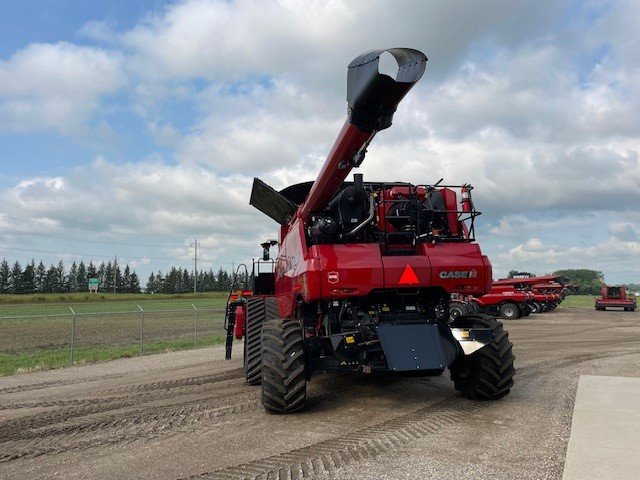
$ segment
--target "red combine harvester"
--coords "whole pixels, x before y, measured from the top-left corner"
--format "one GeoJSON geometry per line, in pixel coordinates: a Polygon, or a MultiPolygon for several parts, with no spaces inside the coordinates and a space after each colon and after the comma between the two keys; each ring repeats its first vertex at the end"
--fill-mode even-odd
{"type": "Polygon", "coordinates": [[[595,310],[606,310],[606,308],[621,308],[625,311],[635,311],[636,307],[636,298],[629,298],[625,286],[611,286],[603,285],[601,288],[601,298],[597,298],[595,301],[595,310]]]}
{"type": "Polygon", "coordinates": [[[352,183],[345,181],[352,168],[360,166],[373,136],[390,126],[399,102],[422,76],[428,59],[419,50],[399,48],[363,53],[348,66],[348,117],[315,182],[293,185],[279,192],[255,178],[250,203],[281,225],[273,288],[229,306],[227,328],[233,332],[238,315],[246,319],[237,336],[244,336],[246,381],[262,384],[262,404],[270,413],[288,413],[302,409],[306,400],[306,383],[315,372],[329,370],[410,372],[439,376],[448,366],[455,388],[464,396],[474,399],[497,400],[510,392],[514,374],[512,345],[501,323],[484,315],[460,316],[450,323],[449,302],[451,293],[484,294],[491,290],[492,266],[474,239],[474,220],[478,214],[471,200],[471,186],[419,185],[397,182],[364,182],[361,174],[354,174],[352,183]],[[458,208],[457,191],[462,199],[458,208]]]}

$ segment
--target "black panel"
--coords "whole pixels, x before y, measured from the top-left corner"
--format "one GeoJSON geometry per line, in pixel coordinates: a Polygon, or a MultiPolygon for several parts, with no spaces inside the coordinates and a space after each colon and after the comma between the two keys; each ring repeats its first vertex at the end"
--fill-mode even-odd
{"type": "Polygon", "coordinates": [[[273,295],[275,292],[275,277],[274,273],[268,272],[264,272],[258,274],[254,279],[254,295],[273,295]]]}
{"type": "Polygon", "coordinates": [[[297,206],[287,198],[259,179],[255,177],[251,194],[250,204],[280,224],[285,225],[295,212],[297,210],[297,206]]]}
{"type": "Polygon", "coordinates": [[[441,337],[437,325],[431,324],[400,324],[396,325],[386,324],[381,324],[376,327],[385,354],[390,371],[405,371],[438,369],[447,367],[449,362],[445,353],[441,337]]]}

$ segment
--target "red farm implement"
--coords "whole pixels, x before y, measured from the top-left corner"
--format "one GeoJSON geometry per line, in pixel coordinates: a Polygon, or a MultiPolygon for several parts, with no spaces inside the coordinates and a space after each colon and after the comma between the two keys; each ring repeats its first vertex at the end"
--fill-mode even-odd
{"type": "Polygon", "coordinates": [[[636,307],[636,299],[628,296],[625,286],[611,286],[603,285],[601,288],[601,298],[597,298],[595,301],[595,310],[605,310],[608,308],[622,309],[624,311],[635,311],[636,307]]]}

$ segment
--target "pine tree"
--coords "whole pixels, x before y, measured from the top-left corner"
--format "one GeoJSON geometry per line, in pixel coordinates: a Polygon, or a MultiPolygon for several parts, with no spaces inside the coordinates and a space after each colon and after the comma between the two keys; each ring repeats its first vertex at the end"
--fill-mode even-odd
{"type": "Polygon", "coordinates": [[[78,266],[76,278],[76,287],[79,292],[87,291],[88,287],[88,283],[87,272],[85,265],[83,261],[81,261],[78,266]]]}
{"type": "Polygon", "coordinates": [[[98,278],[101,280],[96,267],[91,260],[87,268],[87,279],[92,278],[98,278]]]}
{"type": "Polygon", "coordinates": [[[67,278],[66,280],[64,265],[62,260],[60,260],[57,267],[56,266],[57,276],[56,283],[57,287],[55,291],[58,293],[63,293],[67,291],[67,278]]]}
{"type": "Polygon", "coordinates": [[[131,272],[130,280],[129,293],[140,293],[141,291],[140,282],[138,276],[135,272],[131,272]]]}
{"type": "Polygon", "coordinates": [[[66,278],[66,290],[73,293],[79,291],[77,280],[77,274],[78,268],[76,262],[74,261],[71,266],[68,274],[66,278]]]}
{"type": "Polygon", "coordinates": [[[114,262],[114,280],[116,288],[116,292],[119,293],[123,293],[124,289],[123,282],[123,277],[120,268],[119,264],[116,262],[114,262]]]}
{"type": "Polygon", "coordinates": [[[186,270],[188,269],[184,269],[182,276],[181,287],[181,293],[186,293],[190,291],[192,287],[193,283],[193,275],[189,275],[191,274],[186,270]]]}
{"type": "Polygon", "coordinates": [[[21,273],[19,281],[19,293],[31,294],[36,292],[36,281],[35,266],[35,262],[33,259],[31,263],[27,264],[23,272],[21,273]]]}
{"type": "Polygon", "coordinates": [[[125,293],[131,293],[131,272],[128,263],[125,267],[122,279],[122,292],[125,293]]]}
{"type": "Polygon", "coordinates": [[[52,263],[46,273],[44,281],[44,293],[54,293],[58,291],[58,272],[56,267],[52,263]]]}
{"type": "Polygon", "coordinates": [[[154,273],[152,272],[149,277],[145,289],[146,293],[153,293],[155,289],[156,278],[154,273]]]}
{"type": "Polygon", "coordinates": [[[113,273],[113,267],[110,261],[105,265],[101,263],[100,271],[102,271],[102,278],[101,282],[102,288],[101,290],[105,292],[113,292],[113,282],[114,278],[113,273]]]}
{"type": "Polygon", "coordinates": [[[10,270],[9,265],[6,259],[4,259],[0,265],[0,294],[5,294],[10,292],[10,278],[11,274],[10,270]]]}
{"type": "Polygon", "coordinates": [[[157,293],[161,293],[164,289],[165,279],[161,271],[158,271],[155,282],[155,287],[154,291],[157,293]]]}
{"type": "Polygon", "coordinates": [[[45,291],[45,287],[46,267],[41,259],[36,271],[36,288],[38,292],[42,293],[45,291]]]}
{"type": "Polygon", "coordinates": [[[16,261],[11,271],[9,279],[9,286],[10,293],[15,293],[13,294],[21,293],[20,288],[20,279],[22,272],[22,268],[19,262],[16,261]]]}

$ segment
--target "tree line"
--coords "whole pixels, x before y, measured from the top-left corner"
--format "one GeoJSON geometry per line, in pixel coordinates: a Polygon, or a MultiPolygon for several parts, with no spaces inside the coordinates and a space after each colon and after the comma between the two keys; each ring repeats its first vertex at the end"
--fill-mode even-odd
{"type": "MultiPolygon", "coordinates": [[[[585,294],[598,295],[600,294],[602,284],[604,283],[604,276],[602,272],[588,269],[564,269],[554,271],[552,275],[564,277],[565,281],[576,286],[579,293],[585,294]]],[[[514,275],[531,275],[530,273],[511,270],[507,276],[512,279],[514,275]]]]}
{"type": "MultiPolygon", "coordinates": [[[[164,274],[160,271],[149,276],[146,286],[146,293],[184,293],[193,292],[194,288],[194,276],[193,272],[181,267],[172,267],[168,273],[164,274]]],[[[215,272],[211,269],[207,271],[199,271],[197,276],[196,287],[198,292],[211,291],[227,291],[231,290],[233,282],[233,275],[222,268],[215,272]]],[[[236,287],[240,288],[247,283],[248,288],[252,287],[247,282],[247,274],[243,272],[238,274],[236,283],[236,287]]]]}
{"type": "MultiPolygon", "coordinates": [[[[47,268],[42,260],[37,264],[34,259],[23,267],[17,260],[12,267],[5,258],[0,264],[0,294],[72,293],[88,291],[88,280],[96,277],[99,281],[98,291],[109,293],[119,293],[141,293],[141,283],[137,273],[126,264],[123,271],[117,262],[103,262],[97,265],[90,261],[87,265],[82,261],[73,263],[67,269],[62,260],[56,265],[52,264],[47,268]]],[[[149,276],[145,289],[146,293],[167,293],[171,294],[192,292],[194,287],[194,276],[192,272],[180,267],[172,267],[166,275],[161,272],[153,273],[149,276]]],[[[221,268],[216,273],[212,270],[198,272],[196,288],[198,292],[211,291],[229,291],[232,287],[232,274],[221,268]]],[[[240,286],[247,284],[247,273],[239,273],[236,285],[240,286]]]]}
{"type": "Polygon", "coordinates": [[[139,277],[127,264],[123,271],[116,262],[103,262],[97,266],[91,261],[87,266],[82,260],[79,264],[74,261],[67,270],[62,260],[56,265],[51,264],[47,269],[42,260],[36,266],[35,259],[23,267],[17,260],[11,268],[5,258],[0,264],[0,294],[66,293],[87,292],[89,278],[99,278],[99,292],[114,292],[114,284],[116,293],[140,293],[141,289],[139,277]]]}

